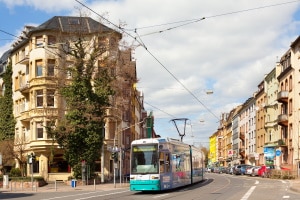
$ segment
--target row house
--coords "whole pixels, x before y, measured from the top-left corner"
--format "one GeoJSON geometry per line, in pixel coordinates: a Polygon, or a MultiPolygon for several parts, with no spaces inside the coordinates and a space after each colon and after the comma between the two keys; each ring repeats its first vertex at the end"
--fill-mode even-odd
{"type": "MultiPolygon", "coordinates": [[[[114,165],[110,150],[116,146],[123,151],[118,164],[121,169],[119,175],[129,173],[129,151],[131,140],[144,136],[142,123],[146,115],[143,105],[143,95],[134,87],[137,82],[136,64],[131,55],[131,49],[120,50],[118,44],[122,37],[121,33],[111,29],[88,17],[55,16],[38,27],[26,26],[18,40],[14,44],[9,53],[13,69],[13,91],[14,115],[16,120],[15,133],[15,151],[20,151],[25,158],[32,153],[36,155],[37,161],[33,167],[33,176],[42,176],[47,180],[66,180],[71,174],[71,169],[63,157],[64,152],[49,134],[48,136],[45,128],[51,120],[66,113],[66,105],[64,100],[58,93],[58,89],[61,84],[68,84],[71,79],[71,73],[68,69],[74,62],[74,58],[63,53],[69,50],[79,34],[86,44],[92,44],[97,43],[108,49],[100,56],[96,66],[103,67],[103,60],[108,58],[111,63],[106,66],[116,78],[115,87],[116,94],[111,100],[111,107],[107,108],[107,116],[105,122],[105,138],[101,156],[97,162],[96,170],[101,176],[101,181],[105,181],[111,178],[114,169],[114,165]]],[[[16,167],[23,165],[30,175],[29,164],[16,162],[16,167]]],[[[5,90],[5,84],[1,83],[1,91],[5,90]]],[[[0,72],[4,71],[1,64],[0,72]]]]}
{"type": "Polygon", "coordinates": [[[255,98],[251,97],[243,104],[241,109],[239,112],[239,119],[240,125],[239,123],[240,131],[240,140],[239,151],[238,151],[241,163],[246,163],[248,160],[248,163],[254,165],[255,163],[256,140],[256,120],[255,116],[256,116],[255,98]]]}
{"type": "MultiPolygon", "coordinates": [[[[222,125],[230,123],[232,124],[231,128],[232,148],[228,150],[228,155],[233,155],[231,164],[241,164],[243,163],[253,165],[274,165],[278,168],[284,169],[288,169],[299,172],[300,162],[300,132],[299,128],[300,114],[299,116],[300,106],[299,98],[300,92],[300,36],[295,41],[291,43],[290,48],[281,58],[274,68],[270,71],[258,85],[258,90],[254,93],[253,97],[248,99],[240,108],[233,117],[226,119],[220,119],[222,125]]],[[[228,144],[227,140],[220,140],[219,145],[228,144]]],[[[216,162],[223,160],[224,154],[220,158],[216,158],[216,162]]],[[[228,166],[230,162],[224,162],[224,166],[228,166]]]]}

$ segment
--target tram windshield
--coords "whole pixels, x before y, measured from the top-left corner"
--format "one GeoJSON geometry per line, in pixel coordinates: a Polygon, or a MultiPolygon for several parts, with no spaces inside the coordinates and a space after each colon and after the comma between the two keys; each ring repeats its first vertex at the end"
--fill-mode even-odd
{"type": "Polygon", "coordinates": [[[149,174],[158,173],[158,156],[157,145],[134,145],[133,147],[132,145],[131,165],[131,174],[149,174]]]}

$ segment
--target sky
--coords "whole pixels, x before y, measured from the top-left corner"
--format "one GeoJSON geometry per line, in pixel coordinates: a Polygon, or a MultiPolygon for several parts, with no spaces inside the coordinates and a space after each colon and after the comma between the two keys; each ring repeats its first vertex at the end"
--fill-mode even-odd
{"type": "Polygon", "coordinates": [[[49,1],[31,0],[0,0],[0,57],[17,38],[25,25],[31,25],[38,26],[54,16],[89,16],[111,28],[122,27],[123,39],[122,43],[133,49],[133,57],[136,61],[138,81],[137,88],[144,93],[145,108],[148,112],[152,112],[155,119],[154,126],[156,133],[165,138],[168,137],[180,139],[179,134],[173,123],[175,119],[187,119],[185,120],[176,120],[180,134],[185,134],[183,141],[190,144],[208,146],[209,137],[217,131],[221,114],[229,112],[238,105],[242,104],[257,91],[257,86],[270,71],[274,68],[276,63],[289,48],[291,43],[298,37],[300,28],[300,0],[228,0],[224,1],[216,0],[205,1],[201,0],[101,0],[53,0],[49,1]],[[186,127],[184,131],[182,124],[186,120],[186,127]]]}

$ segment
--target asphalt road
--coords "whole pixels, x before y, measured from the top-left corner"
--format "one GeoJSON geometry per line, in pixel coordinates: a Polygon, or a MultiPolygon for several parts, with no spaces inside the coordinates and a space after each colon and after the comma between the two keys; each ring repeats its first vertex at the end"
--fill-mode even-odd
{"type": "Polygon", "coordinates": [[[100,186],[94,190],[81,188],[83,189],[72,190],[69,186],[67,191],[46,191],[48,190],[33,192],[0,192],[0,199],[6,199],[10,200],[14,199],[31,200],[83,200],[87,199],[92,200],[112,200],[116,199],[129,200],[168,200],[166,199],[178,200],[234,200],[300,200],[300,193],[297,193],[290,190],[290,182],[288,181],[270,179],[266,179],[258,177],[240,176],[221,174],[215,174],[211,173],[206,175],[206,180],[200,183],[190,186],[165,192],[148,192],[146,193],[129,191],[129,187],[120,187],[115,188],[111,185],[105,189],[100,186]]]}

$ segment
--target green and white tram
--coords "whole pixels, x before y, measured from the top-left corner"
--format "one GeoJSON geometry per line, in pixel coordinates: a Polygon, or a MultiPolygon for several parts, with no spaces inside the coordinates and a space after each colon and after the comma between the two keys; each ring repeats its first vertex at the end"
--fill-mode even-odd
{"type": "Polygon", "coordinates": [[[150,138],[133,141],[131,145],[131,157],[130,190],[135,191],[155,191],[166,190],[184,186],[198,182],[204,179],[204,161],[205,157],[203,152],[198,148],[173,139],[150,138]]]}

